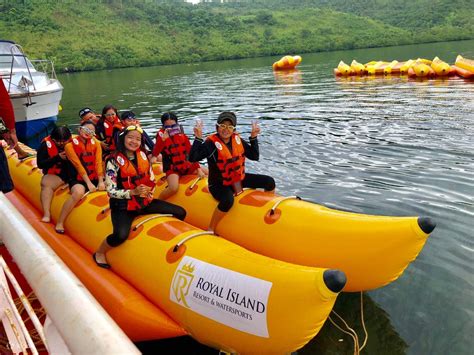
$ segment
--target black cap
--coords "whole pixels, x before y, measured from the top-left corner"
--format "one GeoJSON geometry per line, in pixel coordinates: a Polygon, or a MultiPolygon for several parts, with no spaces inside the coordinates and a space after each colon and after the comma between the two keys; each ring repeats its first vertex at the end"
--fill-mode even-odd
{"type": "Polygon", "coordinates": [[[81,118],[87,114],[89,113],[93,113],[92,109],[88,108],[90,107],[86,107],[82,109],[79,112],[79,114],[80,118],[81,118]]]}
{"type": "Polygon", "coordinates": [[[135,119],[136,116],[135,115],[133,111],[124,111],[121,115],[121,120],[131,119],[135,119]]]}
{"type": "Polygon", "coordinates": [[[218,116],[217,123],[219,124],[226,120],[231,121],[233,126],[236,126],[237,120],[236,115],[232,112],[225,111],[227,112],[223,112],[218,116]]]}

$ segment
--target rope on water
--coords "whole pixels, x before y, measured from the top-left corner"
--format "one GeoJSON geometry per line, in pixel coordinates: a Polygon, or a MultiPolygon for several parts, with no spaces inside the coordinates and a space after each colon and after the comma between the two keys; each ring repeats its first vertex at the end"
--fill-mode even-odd
{"type": "Polygon", "coordinates": [[[330,311],[335,315],[341,320],[344,325],[346,329],[339,325],[329,316],[328,318],[331,323],[338,329],[342,332],[348,335],[353,339],[354,343],[354,355],[359,355],[361,350],[363,350],[367,343],[368,339],[368,333],[366,329],[364,317],[363,300],[363,292],[360,292],[361,321],[365,336],[364,342],[361,347],[359,344],[359,339],[356,331],[350,327],[344,319],[338,314],[334,310],[330,311]]]}

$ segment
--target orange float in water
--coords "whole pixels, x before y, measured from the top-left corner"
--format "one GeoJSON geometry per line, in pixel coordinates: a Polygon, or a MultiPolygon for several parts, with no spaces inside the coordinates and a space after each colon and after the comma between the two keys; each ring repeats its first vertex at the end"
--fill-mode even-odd
{"type": "Polygon", "coordinates": [[[279,60],[278,61],[273,63],[273,70],[289,70],[293,69],[298,65],[300,64],[302,60],[302,56],[290,56],[288,55],[283,57],[279,60]]]}

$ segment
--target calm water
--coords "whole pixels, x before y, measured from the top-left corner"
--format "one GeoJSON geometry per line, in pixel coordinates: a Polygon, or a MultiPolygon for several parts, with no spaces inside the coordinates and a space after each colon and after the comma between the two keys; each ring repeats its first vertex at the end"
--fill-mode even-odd
{"type": "MultiPolygon", "coordinates": [[[[261,162],[249,164],[248,170],[269,173],[276,178],[278,191],[285,195],[296,195],[332,207],[370,214],[401,215],[427,215],[435,218],[439,224],[419,256],[397,281],[388,286],[365,294],[365,316],[369,337],[366,353],[453,354],[471,354],[474,346],[474,225],[474,83],[458,79],[421,81],[393,78],[336,79],[331,72],[341,59],[350,62],[354,58],[361,62],[438,56],[452,64],[457,54],[474,58],[474,40],[467,41],[304,55],[300,70],[290,73],[272,73],[271,66],[276,57],[245,60],[118,70],[61,75],[60,79],[65,88],[60,121],[75,126],[78,109],[89,105],[99,111],[105,104],[114,103],[120,110],[131,109],[137,113],[148,132],[155,135],[161,113],[168,110],[177,111],[189,135],[196,117],[202,118],[208,133],[212,131],[216,116],[220,111],[231,110],[237,112],[239,129],[246,137],[252,120],[258,118],[261,124],[261,162]]],[[[352,353],[352,342],[328,323],[319,335],[299,353],[306,354],[352,353]]],[[[336,309],[363,337],[358,314],[360,308],[358,295],[345,294],[339,298],[336,309]]],[[[164,342],[170,351],[186,347],[188,352],[201,353],[210,351],[187,340],[164,342]]]]}

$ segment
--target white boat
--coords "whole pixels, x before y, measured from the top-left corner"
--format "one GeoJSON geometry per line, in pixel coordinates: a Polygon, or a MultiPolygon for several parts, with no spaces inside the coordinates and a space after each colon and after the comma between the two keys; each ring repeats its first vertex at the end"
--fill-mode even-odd
{"type": "Polygon", "coordinates": [[[56,76],[52,60],[29,60],[19,45],[11,41],[0,40],[0,76],[10,96],[15,113],[17,134],[20,140],[33,147],[37,147],[44,136],[48,135],[57,118],[63,88],[56,76]]]}

